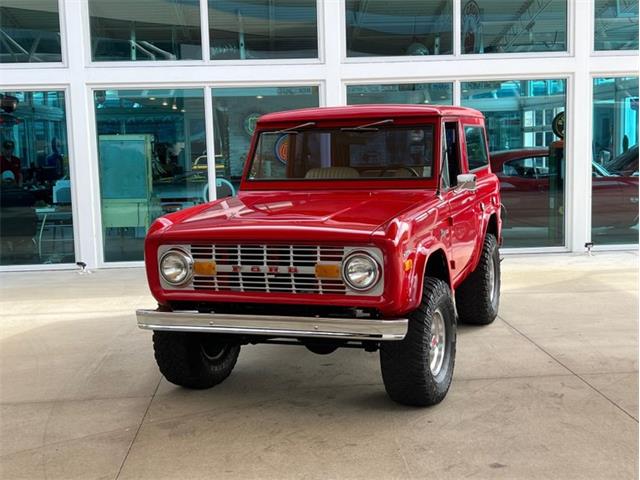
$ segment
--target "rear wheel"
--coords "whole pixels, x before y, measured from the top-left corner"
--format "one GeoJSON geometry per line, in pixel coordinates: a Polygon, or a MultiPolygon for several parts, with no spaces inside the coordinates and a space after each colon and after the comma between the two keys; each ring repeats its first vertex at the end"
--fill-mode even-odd
{"type": "Polygon", "coordinates": [[[456,344],[456,324],[455,313],[449,287],[444,281],[428,276],[425,280],[421,305],[410,315],[407,336],[401,341],[383,342],[380,349],[381,368],[384,384],[388,395],[396,402],[407,405],[422,406],[434,405],[442,401],[447,394],[452,378],[455,360],[456,344]]]}
{"type": "Polygon", "coordinates": [[[215,335],[203,333],[191,333],[154,331],[153,336],[155,358],[161,372],[168,381],[177,385],[194,389],[204,389],[212,387],[222,382],[229,376],[235,365],[240,351],[239,345],[222,341],[215,335]]]}
{"type": "Polygon", "coordinates": [[[460,322],[469,324],[484,325],[492,323],[498,314],[500,295],[500,262],[498,244],[495,235],[487,234],[484,242],[480,260],[476,268],[464,282],[456,289],[456,305],[460,322]]]}

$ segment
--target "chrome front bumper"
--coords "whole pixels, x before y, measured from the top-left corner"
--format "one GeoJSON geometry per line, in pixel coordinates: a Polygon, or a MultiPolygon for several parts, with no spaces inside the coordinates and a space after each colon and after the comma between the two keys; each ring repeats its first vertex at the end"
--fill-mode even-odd
{"type": "Polygon", "coordinates": [[[387,341],[402,340],[407,333],[408,319],[382,320],[351,318],[332,318],[277,316],[210,314],[194,312],[164,312],[152,310],[136,310],[138,328],[153,330],[249,335],[304,338],[325,338],[341,340],[362,340],[387,341]]]}

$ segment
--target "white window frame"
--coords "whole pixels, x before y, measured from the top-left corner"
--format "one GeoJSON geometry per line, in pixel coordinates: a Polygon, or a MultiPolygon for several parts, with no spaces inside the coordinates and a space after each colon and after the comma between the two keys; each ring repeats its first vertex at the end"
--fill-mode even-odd
{"type": "MultiPolygon", "coordinates": [[[[589,91],[591,103],[591,114],[588,119],[589,123],[589,145],[592,146],[593,142],[593,112],[595,105],[593,98],[594,93],[593,86],[595,78],[610,78],[639,77],[639,71],[623,73],[617,72],[614,74],[598,73],[592,72],[590,75],[590,89],[589,91]]],[[[587,242],[592,243],[592,222],[593,214],[592,209],[593,175],[589,175],[588,184],[589,193],[586,197],[585,207],[588,213],[586,221],[586,226],[588,233],[588,238],[587,242]]],[[[630,250],[630,244],[607,244],[603,245],[593,244],[593,251],[609,251],[630,250]]],[[[588,159],[589,167],[591,168],[592,155],[588,159]]],[[[637,246],[631,245],[637,250],[637,246]]]]}
{"type": "Polygon", "coordinates": [[[208,8],[208,0],[199,0],[199,4],[201,36],[201,59],[177,60],[131,61],[93,61],[91,53],[91,37],[89,4],[88,0],[83,0],[80,4],[83,22],[86,27],[84,31],[84,43],[87,47],[85,51],[85,64],[90,67],[101,68],[129,68],[135,65],[141,67],[160,68],[199,66],[253,66],[262,65],[277,66],[292,65],[318,65],[324,63],[324,52],[323,48],[324,42],[324,19],[322,15],[324,0],[316,0],[317,20],[316,24],[318,57],[314,58],[290,59],[286,58],[276,59],[214,60],[210,59],[210,47],[211,43],[209,27],[208,8]]]}
{"type": "Polygon", "coordinates": [[[58,14],[61,54],[61,62],[32,62],[0,63],[0,68],[3,69],[7,68],[16,69],[63,69],[68,67],[67,36],[65,18],[66,4],[66,0],[57,0],[58,8],[58,14]]]}
{"type": "MultiPolygon", "coordinates": [[[[508,253],[559,252],[582,252],[591,235],[591,167],[583,158],[591,158],[593,97],[592,84],[595,77],[635,76],[640,68],[637,51],[593,52],[594,2],[568,0],[567,51],[529,54],[492,54],[460,55],[460,11],[463,0],[454,0],[454,55],[447,56],[346,59],[346,32],[344,0],[318,0],[318,59],[296,60],[292,59],[251,61],[243,60],[217,61],[208,60],[165,62],[90,62],[90,41],[87,0],[59,0],[61,16],[60,28],[63,39],[63,62],[59,64],[2,64],[2,90],[64,90],[67,104],[67,132],[72,173],[74,229],[76,260],[86,262],[89,268],[142,265],[142,262],[104,263],[103,258],[95,116],[92,94],[94,89],[157,88],[204,88],[207,151],[213,153],[213,112],[211,108],[211,88],[318,85],[320,106],[346,105],[346,84],[428,83],[453,82],[453,104],[460,105],[461,81],[476,81],[566,78],[566,107],[567,112],[565,198],[565,246],[516,249],[504,249],[508,253]]],[[[204,15],[207,0],[200,0],[204,56],[208,53],[208,18],[204,15]]],[[[637,250],[637,245],[595,245],[596,250],[637,250]]],[[[0,267],[4,270],[50,269],[63,267],[48,265],[0,267]]],[[[215,182],[215,167],[209,169],[215,182]]]]}
{"type": "Polygon", "coordinates": [[[595,0],[589,0],[590,13],[589,20],[590,23],[589,34],[590,55],[598,57],[608,57],[617,56],[621,57],[630,56],[638,56],[639,50],[595,50],[595,0]]]}
{"type": "Polygon", "coordinates": [[[69,178],[71,186],[71,196],[72,224],[74,247],[74,262],[47,264],[42,263],[19,265],[6,265],[0,267],[0,271],[26,271],[41,270],[45,269],[50,270],[67,270],[71,268],[76,268],[75,262],[80,256],[80,230],[78,220],[80,218],[79,211],[79,202],[75,185],[78,178],[76,170],[77,164],[75,150],[75,142],[72,136],[73,132],[71,122],[71,109],[70,90],[68,84],[50,84],[30,85],[26,87],[4,84],[0,87],[2,91],[15,92],[64,92],[65,123],[67,143],[66,147],[69,166],[69,178]]]}

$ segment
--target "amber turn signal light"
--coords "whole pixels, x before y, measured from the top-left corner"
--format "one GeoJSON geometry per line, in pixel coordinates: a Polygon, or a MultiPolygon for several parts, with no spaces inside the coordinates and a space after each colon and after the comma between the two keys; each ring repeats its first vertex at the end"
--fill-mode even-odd
{"type": "Polygon", "coordinates": [[[216,275],[216,263],[213,261],[195,261],[193,266],[193,270],[195,274],[201,275],[212,276],[216,275]]]}
{"type": "Polygon", "coordinates": [[[340,278],[340,266],[333,264],[316,264],[315,269],[315,276],[318,278],[340,278]]]}

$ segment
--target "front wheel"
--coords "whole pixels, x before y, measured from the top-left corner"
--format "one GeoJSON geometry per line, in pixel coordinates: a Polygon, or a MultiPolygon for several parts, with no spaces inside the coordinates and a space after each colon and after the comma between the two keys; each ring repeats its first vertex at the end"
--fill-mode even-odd
{"type": "Polygon", "coordinates": [[[240,346],[220,340],[216,335],[203,333],[192,333],[153,331],[153,341],[155,358],[161,372],[169,382],[183,387],[195,389],[205,389],[210,388],[222,382],[229,376],[235,365],[240,351],[240,346]]]}
{"type": "Polygon", "coordinates": [[[461,323],[480,325],[486,325],[492,323],[498,314],[500,295],[500,262],[497,239],[493,234],[487,234],[484,241],[480,259],[476,268],[462,284],[456,289],[456,304],[459,317],[461,323]]]}
{"type": "Polygon", "coordinates": [[[444,281],[428,276],[425,280],[421,305],[410,315],[407,336],[401,341],[383,342],[380,349],[381,369],[385,388],[390,398],[401,404],[417,406],[429,406],[441,402],[447,394],[452,378],[454,368],[456,348],[456,317],[449,287],[444,281]]]}

